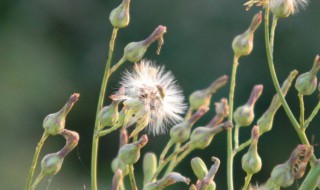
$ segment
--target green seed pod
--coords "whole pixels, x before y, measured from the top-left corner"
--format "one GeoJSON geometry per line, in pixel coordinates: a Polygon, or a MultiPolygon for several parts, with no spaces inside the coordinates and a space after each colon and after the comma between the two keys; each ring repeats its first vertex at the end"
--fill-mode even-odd
{"type": "Polygon", "coordinates": [[[208,88],[200,90],[198,90],[194,92],[189,96],[189,100],[190,108],[194,109],[192,110],[197,110],[201,107],[209,107],[211,100],[212,94],[216,93],[215,92],[226,84],[228,80],[228,76],[224,75],[213,82],[208,88]]]}
{"type": "MultiPolygon", "coordinates": [[[[144,55],[147,49],[155,40],[160,40],[162,44],[163,42],[163,36],[166,31],[166,28],[167,27],[159,25],[154,31],[148,38],[142,41],[138,42],[132,42],[127,45],[124,49],[124,55],[125,59],[129,61],[134,63],[140,61],[144,55]]],[[[160,51],[159,48],[161,47],[158,47],[158,51],[160,51]]]]}
{"type": "Polygon", "coordinates": [[[191,117],[191,118],[186,121],[182,121],[184,122],[178,124],[171,128],[170,132],[171,140],[175,143],[182,143],[189,139],[191,129],[195,122],[209,110],[207,107],[200,107],[198,111],[194,114],[191,117]]]}
{"type": "MultiPolygon", "coordinates": [[[[271,130],[272,129],[274,117],[276,113],[280,107],[281,106],[281,102],[279,97],[276,93],[273,97],[273,98],[269,107],[265,113],[258,119],[257,124],[259,127],[260,134],[262,134],[271,130]]],[[[296,76],[299,73],[295,70],[291,72],[287,78],[283,83],[281,89],[283,96],[285,97],[287,93],[291,86],[293,80],[296,76]]]]}
{"type": "Polygon", "coordinates": [[[234,118],[235,122],[239,127],[244,126],[248,126],[253,122],[254,116],[254,105],[261,95],[263,88],[263,86],[261,85],[255,85],[252,91],[249,99],[245,105],[238,107],[234,113],[234,118]]]}
{"type": "Polygon", "coordinates": [[[112,101],[112,103],[108,106],[103,107],[100,111],[98,115],[98,119],[100,120],[102,128],[103,127],[111,127],[115,125],[118,121],[119,117],[118,107],[119,103],[119,101],[112,101]]]}
{"type": "Polygon", "coordinates": [[[144,180],[143,184],[146,184],[150,182],[153,182],[155,181],[155,179],[152,181],[151,180],[157,168],[157,158],[156,154],[149,152],[150,153],[146,153],[143,159],[143,168],[144,180]]]}
{"type": "Polygon", "coordinates": [[[215,135],[223,130],[227,130],[231,128],[232,128],[232,126],[229,122],[225,122],[225,123],[219,125],[213,128],[202,127],[198,127],[191,133],[190,140],[190,144],[193,148],[202,149],[206,148],[211,142],[213,138],[215,135]]]}
{"type": "Polygon", "coordinates": [[[50,176],[57,174],[60,170],[64,159],[61,157],[60,157],[58,153],[51,153],[53,154],[48,154],[42,159],[41,164],[41,173],[45,175],[50,176]]]}
{"type": "Polygon", "coordinates": [[[302,74],[297,78],[295,86],[298,92],[303,95],[310,95],[316,90],[317,86],[317,74],[320,68],[320,56],[318,55],[317,55],[314,61],[312,69],[308,72],[302,74]]]}
{"type": "Polygon", "coordinates": [[[274,16],[278,17],[279,18],[284,18],[289,16],[294,13],[295,8],[293,7],[295,6],[293,2],[293,0],[272,0],[274,1],[270,1],[270,9],[274,16]]]}
{"type": "Polygon", "coordinates": [[[165,176],[161,179],[155,182],[146,184],[143,189],[144,190],[161,190],[171,185],[176,183],[177,182],[183,182],[187,184],[188,184],[190,183],[190,179],[187,178],[178,173],[174,172],[172,172],[165,176]]]}
{"type": "Polygon", "coordinates": [[[196,157],[191,160],[191,166],[194,173],[197,177],[200,181],[201,180],[207,175],[208,171],[208,170],[205,164],[201,158],[197,157],[196,157]]]}
{"type": "Polygon", "coordinates": [[[129,9],[130,5],[130,0],[123,0],[121,4],[116,8],[111,11],[109,18],[110,21],[113,26],[113,27],[118,28],[123,28],[128,26],[130,19],[129,9]]]}
{"type": "Polygon", "coordinates": [[[239,35],[235,37],[232,43],[232,47],[234,52],[235,57],[247,56],[248,55],[252,52],[253,46],[254,33],[260,24],[262,19],[262,13],[260,12],[254,16],[250,26],[244,33],[239,35]]]}
{"type": "Polygon", "coordinates": [[[242,160],[242,167],[244,171],[248,174],[253,174],[257,173],[261,170],[262,166],[262,162],[260,157],[258,153],[258,147],[257,149],[258,144],[259,132],[259,128],[258,126],[254,126],[252,130],[252,134],[251,137],[252,141],[248,151],[247,153],[243,155],[242,160]]]}
{"type": "Polygon", "coordinates": [[[139,160],[140,156],[140,149],[145,146],[148,141],[148,139],[147,135],[144,135],[140,137],[140,138],[137,142],[129,144],[127,144],[121,147],[119,151],[119,157],[123,163],[128,164],[133,164],[137,162],[139,160]]]}
{"type": "Polygon", "coordinates": [[[78,101],[80,94],[76,93],[73,93],[67,102],[61,110],[55,113],[47,115],[44,120],[43,123],[43,127],[46,133],[50,135],[56,135],[62,133],[65,127],[65,123],[66,117],[69,112],[75,103],[78,101]]]}
{"type": "Polygon", "coordinates": [[[274,184],[275,184],[284,188],[288,187],[292,185],[294,181],[294,177],[291,173],[291,169],[289,164],[287,162],[283,164],[281,164],[275,167],[272,171],[271,176],[269,180],[272,180],[274,184]]]}

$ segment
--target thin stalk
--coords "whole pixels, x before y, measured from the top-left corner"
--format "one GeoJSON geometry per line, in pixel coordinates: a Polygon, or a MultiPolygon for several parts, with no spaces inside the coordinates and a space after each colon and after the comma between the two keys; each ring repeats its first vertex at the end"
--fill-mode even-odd
{"type": "Polygon", "coordinates": [[[235,149],[237,149],[239,146],[239,130],[240,126],[236,124],[235,126],[234,137],[234,145],[235,143],[234,148],[235,149]]]}
{"type": "Polygon", "coordinates": [[[105,69],[101,86],[97,108],[93,137],[92,144],[91,166],[91,189],[93,190],[97,190],[98,188],[97,183],[98,185],[97,178],[97,165],[99,138],[99,129],[101,124],[100,123],[98,119],[98,115],[103,106],[104,100],[105,95],[109,77],[110,75],[109,73],[111,64],[114,47],[114,45],[118,30],[118,28],[113,28],[113,30],[109,46],[109,50],[105,69]]]}
{"type": "Polygon", "coordinates": [[[138,190],[136,183],[135,177],[134,174],[134,168],[132,164],[128,166],[129,170],[129,174],[130,182],[132,189],[133,190],[138,190]]]}
{"type": "Polygon", "coordinates": [[[312,190],[316,189],[318,180],[320,175],[320,163],[318,162],[309,172],[299,189],[300,190],[312,190]]]}
{"type": "Polygon", "coordinates": [[[185,120],[187,120],[191,117],[193,110],[190,106],[185,116],[185,120]]]}
{"type": "Polygon", "coordinates": [[[160,155],[159,160],[159,165],[162,163],[168,151],[171,147],[173,145],[173,141],[170,139],[160,155]]]}
{"type": "Polygon", "coordinates": [[[31,190],[35,190],[36,187],[39,183],[44,177],[43,173],[40,173],[35,180],[31,188],[31,190]]]}
{"type": "MultiPolygon", "coordinates": [[[[173,166],[176,160],[178,155],[175,155],[170,162],[168,168],[167,167],[166,171],[164,175],[168,174],[173,170],[173,166]]],[[[175,145],[174,152],[179,150],[181,145],[181,143],[178,143],[175,145]]]]}
{"type": "Polygon", "coordinates": [[[240,145],[237,149],[234,149],[233,154],[234,155],[239,152],[243,150],[244,148],[248,147],[251,143],[251,139],[248,140],[240,145]]]}
{"type": "Polygon", "coordinates": [[[304,121],[305,123],[304,118],[305,118],[304,114],[305,110],[304,103],[303,95],[299,93],[298,95],[300,104],[300,126],[304,126],[304,121]]]}
{"type": "Polygon", "coordinates": [[[319,112],[320,108],[320,100],[314,109],[311,114],[305,122],[304,127],[305,128],[307,128],[311,122],[317,114],[319,112]]]}
{"type": "Polygon", "coordinates": [[[125,56],[124,58],[123,56],[111,69],[109,75],[110,75],[116,71],[126,60],[125,56]]]}
{"type": "MultiPolygon", "coordinates": [[[[303,144],[310,145],[305,133],[304,134],[304,130],[301,130],[301,128],[298,122],[294,116],[285,99],[282,93],[277,77],[274,66],[273,60],[273,56],[270,44],[270,41],[274,41],[274,39],[270,39],[269,36],[269,6],[267,5],[265,9],[265,18],[264,16],[265,24],[265,39],[267,56],[268,64],[272,80],[277,93],[280,98],[280,100],[287,115],[294,128],[300,139],[303,144]]],[[[316,160],[316,158],[313,153],[311,160],[312,160],[311,164],[312,163],[316,160]]],[[[271,31],[275,30],[276,29],[271,29],[271,31]]],[[[275,27],[277,26],[272,26],[275,27]]]]}
{"type": "Polygon", "coordinates": [[[122,126],[120,125],[116,125],[118,124],[115,125],[112,127],[108,129],[100,131],[99,133],[99,137],[105,136],[106,135],[116,130],[120,127],[122,126]]]}
{"type": "Polygon", "coordinates": [[[45,132],[44,132],[37,145],[34,156],[32,162],[29,172],[26,185],[26,190],[30,190],[31,185],[32,181],[32,180],[38,159],[40,153],[44,143],[48,136],[49,135],[45,132]]]}
{"type": "Polygon", "coordinates": [[[278,17],[274,16],[273,17],[271,29],[270,38],[270,43],[272,54],[274,50],[274,42],[275,30],[277,25],[278,17]]]}
{"type": "Polygon", "coordinates": [[[245,178],[245,184],[243,188],[243,190],[248,190],[249,185],[252,177],[252,174],[248,174],[247,172],[247,176],[245,178]]]}
{"type": "Polygon", "coordinates": [[[181,154],[181,155],[177,157],[176,161],[174,161],[172,165],[169,166],[165,174],[164,175],[168,174],[173,171],[173,170],[184,158],[194,150],[195,149],[191,147],[189,148],[182,153],[181,154]]]}
{"type": "MultiPolygon", "coordinates": [[[[228,129],[227,132],[227,180],[228,190],[233,190],[233,150],[232,133],[232,129],[228,129]]],[[[234,94],[236,82],[236,75],[238,64],[238,57],[234,56],[233,63],[232,71],[230,88],[229,97],[229,110],[228,121],[232,123],[233,113],[233,108],[234,94]]]]}

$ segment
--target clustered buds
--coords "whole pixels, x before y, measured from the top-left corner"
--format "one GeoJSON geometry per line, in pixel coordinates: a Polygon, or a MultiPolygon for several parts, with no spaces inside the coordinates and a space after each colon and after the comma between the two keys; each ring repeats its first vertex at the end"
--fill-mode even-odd
{"type": "Polygon", "coordinates": [[[292,153],[289,159],[284,163],[277,166],[272,170],[271,177],[268,179],[267,186],[276,186],[285,188],[290,186],[293,184],[294,180],[303,177],[306,167],[313,153],[313,148],[312,146],[304,145],[298,145],[297,147],[292,153]]]}
{"type": "Polygon", "coordinates": [[[212,94],[216,93],[215,92],[226,84],[228,80],[228,76],[224,75],[213,82],[208,88],[200,90],[198,90],[192,93],[189,98],[190,108],[194,110],[196,110],[200,108],[201,107],[209,107],[211,100],[212,94]]]}
{"type": "Polygon", "coordinates": [[[171,128],[170,132],[171,140],[175,143],[182,143],[189,139],[190,133],[191,133],[191,129],[195,122],[203,116],[209,109],[206,107],[200,107],[198,111],[194,114],[192,115],[190,119],[187,120],[182,122],[183,123],[178,124],[171,128]]]}
{"type": "Polygon", "coordinates": [[[155,182],[146,184],[143,189],[144,190],[158,190],[163,189],[168,186],[176,183],[177,182],[183,182],[187,184],[191,183],[190,182],[190,179],[187,178],[178,173],[174,172],[172,172],[165,176],[161,179],[155,182]]]}
{"type": "Polygon", "coordinates": [[[259,26],[261,22],[262,18],[262,13],[260,12],[254,16],[250,26],[244,33],[239,35],[235,37],[232,43],[232,47],[234,52],[235,57],[239,58],[239,57],[248,55],[252,52],[253,46],[254,33],[259,26]]]}
{"type": "Polygon", "coordinates": [[[161,46],[162,46],[163,42],[163,36],[166,31],[167,30],[165,26],[161,26],[160,24],[148,38],[142,41],[136,42],[132,42],[127,45],[124,50],[124,58],[129,61],[134,63],[140,61],[145,53],[148,47],[156,40],[158,40],[159,44],[157,52],[159,54],[161,46]]]}
{"type": "Polygon", "coordinates": [[[262,93],[263,87],[262,85],[255,85],[253,89],[252,90],[250,97],[245,105],[239,107],[235,110],[234,114],[234,118],[235,122],[239,127],[244,126],[249,126],[252,122],[254,118],[254,106],[257,100],[258,100],[262,93]]]}
{"type": "Polygon", "coordinates": [[[121,4],[116,8],[112,10],[110,14],[109,19],[112,25],[116,28],[123,28],[128,26],[130,19],[129,9],[130,7],[130,0],[123,0],[121,4]]]}
{"type": "MultiPolygon", "coordinates": [[[[273,97],[273,98],[269,107],[265,113],[258,119],[257,124],[259,127],[260,134],[262,134],[271,130],[272,128],[274,117],[276,113],[280,107],[281,106],[281,102],[279,97],[276,93],[273,97]]],[[[299,72],[295,70],[291,72],[287,78],[283,83],[281,89],[283,96],[287,96],[286,95],[290,88],[293,80],[296,76],[298,73],[299,72]]]]}
{"type": "Polygon", "coordinates": [[[128,165],[136,163],[139,160],[140,156],[140,149],[146,145],[148,141],[148,139],[147,135],[142,135],[138,141],[130,144],[127,144],[121,147],[119,151],[119,157],[123,163],[128,164],[128,165]]]}
{"type": "Polygon", "coordinates": [[[67,102],[61,110],[55,113],[50,114],[47,116],[45,118],[43,122],[43,127],[47,135],[54,135],[61,134],[63,131],[65,127],[65,125],[66,117],[69,112],[75,103],[78,101],[80,94],[76,93],[73,93],[67,102]]]}
{"type": "Polygon", "coordinates": [[[260,157],[258,153],[258,146],[259,132],[259,128],[258,126],[254,126],[252,129],[251,140],[251,144],[247,153],[243,155],[242,160],[242,167],[244,171],[248,174],[253,174],[257,173],[261,170],[262,164],[261,158],[260,157]]]}
{"type": "Polygon", "coordinates": [[[300,94],[305,95],[310,95],[316,90],[317,86],[317,74],[320,68],[320,56],[318,55],[317,55],[314,61],[312,69],[308,72],[301,74],[297,79],[295,85],[295,87],[300,94]]]}

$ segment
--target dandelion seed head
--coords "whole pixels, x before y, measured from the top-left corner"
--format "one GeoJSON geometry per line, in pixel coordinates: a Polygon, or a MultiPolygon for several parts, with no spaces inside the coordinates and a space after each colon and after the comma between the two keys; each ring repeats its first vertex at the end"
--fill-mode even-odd
{"type": "Polygon", "coordinates": [[[152,62],[145,59],[134,65],[133,69],[125,71],[122,77],[120,84],[125,90],[125,94],[120,98],[124,100],[124,105],[130,107],[127,109],[135,110],[131,121],[137,121],[142,118],[148,121],[148,131],[153,133],[154,135],[164,133],[169,125],[178,123],[183,119],[180,115],[184,113],[186,107],[184,101],[184,97],[180,88],[177,84],[172,73],[165,70],[163,66],[157,66],[152,62]],[[127,102],[135,102],[136,105],[134,109],[132,105],[127,102]]]}
{"type": "Polygon", "coordinates": [[[298,13],[300,8],[304,8],[303,9],[308,5],[309,0],[269,0],[270,2],[270,9],[276,14],[282,14],[284,15],[280,17],[286,17],[293,14],[298,13]]]}

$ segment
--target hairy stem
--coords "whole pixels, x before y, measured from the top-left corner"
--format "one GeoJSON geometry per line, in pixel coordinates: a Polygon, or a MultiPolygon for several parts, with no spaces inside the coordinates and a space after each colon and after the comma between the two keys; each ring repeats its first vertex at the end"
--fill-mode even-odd
{"type": "Polygon", "coordinates": [[[42,136],[37,145],[34,156],[32,162],[29,172],[26,185],[26,190],[30,190],[32,182],[32,180],[38,159],[40,153],[44,143],[48,136],[48,135],[45,131],[42,136]]]}
{"type": "Polygon", "coordinates": [[[104,73],[100,91],[98,103],[97,108],[95,123],[93,136],[92,145],[91,166],[91,189],[94,190],[98,190],[97,173],[98,152],[99,138],[99,129],[101,124],[100,123],[98,119],[98,115],[103,106],[105,95],[109,77],[110,67],[111,64],[114,47],[114,45],[118,30],[118,28],[113,28],[113,30],[109,46],[109,50],[104,73]]]}

